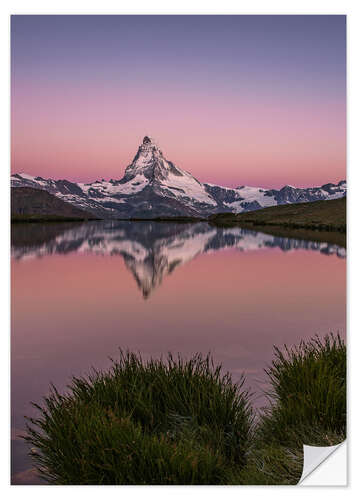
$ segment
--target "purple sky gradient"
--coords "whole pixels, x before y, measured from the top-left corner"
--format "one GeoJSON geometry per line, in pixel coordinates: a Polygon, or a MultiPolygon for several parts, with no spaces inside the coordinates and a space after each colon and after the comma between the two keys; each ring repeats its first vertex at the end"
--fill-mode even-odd
{"type": "Polygon", "coordinates": [[[153,135],[166,157],[201,180],[232,186],[245,184],[278,187],[288,183],[299,186],[319,185],[345,179],[346,105],[346,51],[345,16],[12,16],[12,171],[55,178],[89,181],[99,178],[120,178],[145,134],[153,135]]]}

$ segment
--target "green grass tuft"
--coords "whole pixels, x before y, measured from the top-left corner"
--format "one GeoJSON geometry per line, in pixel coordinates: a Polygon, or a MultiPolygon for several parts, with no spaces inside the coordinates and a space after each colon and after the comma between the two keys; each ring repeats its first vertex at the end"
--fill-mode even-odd
{"type": "MultiPolygon", "coordinates": [[[[321,340],[317,337],[292,348],[283,351],[276,347],[274,349],[275,358],[266,372],[270,380],[272,389],[269,395],[272,401],[271,407],[267,409],[262,417],[260,432],[264,436],[271,436],[281,444],[287,445],[298,440],[301,433],[306,440],[306,428],[325,430],[327,434],[334,433],[345,436],[346,430],[346,346],[339,336],[327,335],[321,340]]],[[[331,445],[328,439],[322,438],[317,442],[312,430],[311,438],[314,443],[304,443],[314,445],[327,446],[331,445]]]]}
{"type": "Polygon", "coordinates": [[[145,363],[137,354],[122,352],[119,361],[115,362],[109,372],[93,372],[88,378],[73,378],[67,395],[61,395],[54,387],[42,406],[37,406],[41,417],[29,420],[27,441],[35,448],[31,453],[42,475],[47,481],[57,484],[227,484],[232,470],[240,470],[245,464],[247,448],[251,445],[252,411],[247,392],[242,389],[243,380],[235,385],[228,374],[222,374],[220,366],[214,366],[210,357],[195,356],[188,360],[169,356],[167,360],[151,360],[145,363]]]}
{"type": "Polygon", "coordinates": [[[266,372],[271,382],[270,403],[254,422],[249,393],[243,389],[243,379],[235,385],[228,374],[222,374],[221,367],[214,365],[210,356],[195,355],[192,359],[173,358],[144,361],[136,354],[123,352],[108,372],[93,371],[87,378],[73,378],[67,394],[62,395],[53,387],[42,406],[35,405],[40,414],[39,418],[30,420],[26,439],[33,448],[31,454],[43,478],[55,484],[296,484],[301,476],[303,465],[303,444],[319,446],[331,446],[344,440],[346,435],[346,346],[339,336],[329,334],[321,340],[317,337],[292,348],[274,348],[274,359],[266,372]]]}
{"type": "Polygon", "coordinates": [[[301,477],[303,466],[303,444],[314,446],[331,446],[342,442],[346,437],[346,347],[339,335],[329,334],[321,340],[317,337],[307,342],[301,342],[299,346],[284,349],[274,348],[274,358],[270,366],[266,371],[271,383],[271,390],[268,394],[271,403],[262,413],[256,427],[254,443],[248,454],[248,463],[237,479],[240,484],[296,484],[301,477]]]}

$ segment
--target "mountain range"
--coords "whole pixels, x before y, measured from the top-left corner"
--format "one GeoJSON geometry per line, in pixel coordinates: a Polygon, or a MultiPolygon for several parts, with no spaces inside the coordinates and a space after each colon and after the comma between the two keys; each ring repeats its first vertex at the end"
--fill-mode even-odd
{"type": "Polygon", "coordinates": [[[318,187],[300,188],[287,185],[279,190],[245,186],[230,188],[207,183],[202,183],[191,174],[181,169],[165,158],[161,150],[149,136],[145,136],[132,162],[126,169],[123,177],[118,180],[99,180],[89,183],[78,183],[65,180],[56,180],[33,176],[25,173],[13,174],[11,180],[11,187],[26,187],[44,190],[66,202],[99,218],[149,218],[182,216],[195,217],[206,217],[212,214],[226,212],[240,213],[256,210],[274,205],[336,199],[346,195],[346,180],[341,180],[338,184],[328,183],[318,187]]]}

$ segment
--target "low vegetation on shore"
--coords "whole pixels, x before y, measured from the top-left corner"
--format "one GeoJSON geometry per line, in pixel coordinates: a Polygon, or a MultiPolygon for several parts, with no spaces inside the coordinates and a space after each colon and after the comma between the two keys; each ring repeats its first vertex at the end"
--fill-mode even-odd
{"type": "Polygon", "coordinates": [[[302,203],[288,204],[273,206],[258,210],[238,214],[228,213],[215,214],[209,217],[209,221],[213,224],[229,227],[237,225],[242,226],[277,226],[292,229],[303,229],[310,230],[346,232],[346,197],[333,200],[326,200],[302,203]]]}
{"type": "Polygon", "coordinates": [[[346,347],[340,337],[331,334],[321,340],[317,338],[293,348],[275,349],[274,360],[266,372],[271,382],[270,403],[259,415],[255,415],[252,406],[252,394],[244,388],[244,378],[237,384],[207,357],[196,355],[187,360],[180,357],[145,361],[134,353],[123,353],[108,372],[94,371],[86,378],[73,378],[66,394],[60,394],[54,387],[41,405],[35,405],[39,413],[38,418],[29,419],[28,432],[24,439],[31,445],[31,454],[41,476],[51,484],[296,484],[301,476],[303,462],[302,445],[331,445],[343,441],[346,433],[346,347]]]}
{"type": "Polygon", "coordinates": [[[322,340],[316,337],[307,342],[301,342],[299,346],[281,349],[274,347],[274,359],[266,372],[270,381],[271,389],[267,395],[270,403],[261,414],[256,427],[247,465],[239,476],[239,484],[296,484],[301,477],[303,466],[303,444],[314,446],[331,446],[342,442],[346,437],[346,347],[340,336],[326,335],[322,340]]]}
{"type": "Polygon", "coordinates": [[[220,367],[215,367],[210,357],[195,356],[187,361],[169,356],[167,360],[152,360],[145,362],[135,353],[121,353],[119,361],[115,362],[109,372],[95,372],[87,378],[73,378],[68,395],[61,395],[54,389],[45,402],[39,420],[31,420],[38,430],[30,427],[28,440],[37,450],[33,455],[44,476],[52,482],[63,484],[212,484],[226,484],[228,480],[227,474],[233,467],[239,470],[244,466],[251,437],[252,413],[248,393],[242,389],[242,384],[234,384],[228,374],[223,375],[220,367]]]}
{"type": "Polygon", "coordinates": [[[278,205],[254,211],[237,214],[231,213],[226,213],[216,214],[209,217],[209,223],[217,227],[228,228],[237,226],[245,229],[257,231],[273,235],[279,237],[286,237],[311,241],[324,242],[341,246],[346,247],[346,197],[334,200],[278,205]]]}

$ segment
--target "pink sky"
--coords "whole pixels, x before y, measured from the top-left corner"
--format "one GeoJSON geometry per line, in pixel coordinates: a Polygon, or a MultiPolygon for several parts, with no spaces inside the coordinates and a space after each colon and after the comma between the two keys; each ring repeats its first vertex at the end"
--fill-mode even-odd
{"type": "Polygon", "coordinates": [[[143,136],[148,133],[154,137],[169,160],[196,176],[199,180],[233,186],[247,184],[267,186],[291,185],[318,185],[343,179],[345,175],[345,113],[339,104],[326,106],[321,98],[309,103],[308,114],[301,102],[292,102],[286,99],[275,100],[270,96],[259,96],[249,101],[233,94],[229,97],[211,96],[209,108],[206,97],[183,91],[176,97],[168,92],[157,97],[151,93],[138,95],[134,88],[119,97],[114,91],[104,93],[99,101],[95,99],[95,90],[87,87],[84,96],[80,89],[66,88],[55,100],[50,92],[26,91],[27,106],[22,105],[20,100],[14,99],[13,116],[12,171],[49,177],[88,181],[104,178],[119,179],[135,154],[143,136]]]}
{"type": "Polygon", "coordinates": [[[127,165],[131,162],[144,135],[153,135],[167,158],[202,181],[230,186],[253,185],[280,187],[284,185],[309,186],[345,179],[346,137],[344,16],[195,16],[191,18],[151,16],[125,16],[125,22],[118,16],[53,16],[14,16],[12,29],[12,172],[24,172],[34,175],[88,182],[103,178],[121,178],[127,165]],[[183,26],[187,32],[186,40],[181,37],[183,26]],[[218,37],[212,40],[212,28],[218,37]]]}

